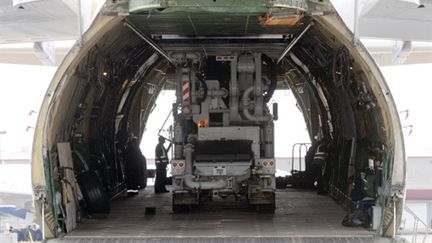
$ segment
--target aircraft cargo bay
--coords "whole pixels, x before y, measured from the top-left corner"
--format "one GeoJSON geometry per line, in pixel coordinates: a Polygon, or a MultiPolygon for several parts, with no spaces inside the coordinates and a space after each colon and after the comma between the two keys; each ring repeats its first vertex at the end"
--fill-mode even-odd
{"type": "MultiPolygon", "coordinates": [[[[318,195],[312,191],[297,189],[278,189],[276,195],[276,209],[274,214],[262,214],[251,211],[247,208],[216,206],[205,206],[187,213],[173,214],[171,208],[171,194],[153,194],[153,187],[148,187],[137,196],[133,197],[122,196],[112,201],[111,213],[105,217],[96,217],[84,219],[74,231],[61,238],[49,241],[53,243],[79,242],[84,239],[88,242],[144,242],[327,242],[377,242],[376,233],[361,227],[345,227],[340,223],[347,212],[330,197],[318,195]],[[146,213],[146,209],[155,207],[155,214],[146,213]]],[[[380,238],[380,242],[390,242],[390,239],[380,238]]]]}

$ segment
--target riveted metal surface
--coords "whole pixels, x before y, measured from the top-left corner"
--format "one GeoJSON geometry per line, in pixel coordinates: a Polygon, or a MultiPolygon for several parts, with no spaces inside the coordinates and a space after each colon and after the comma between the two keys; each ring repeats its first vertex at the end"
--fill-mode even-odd
{"type": "Polygon", "coordinates": [[[122,197],[112,202],[112,212],[105,218],[89,218],[80,223],[75,231],[68,234],[62,239],[57,239],[49,242],[68,243],[88,242],[97,243],[162,242],[258,242],[342,242],[375,242],[375,232],[360,228],[351,228],[342,226],[341,222],[346,212],[329,197],[317,195],[314,191],[286,190],[277,190],[276,214],[262,214],[251,211],[246,208],[233,208],[226,205],[212,205],[204,206],[191,212],[182,214],[173,214],[171,210],[171,194],[153,194],[152,186],[135,197],[122,197]],[[145,207],[156,207],[156,215],[145,215],[145,207]]]}
{"type": "Polygon", "coordinates": [[[258,19],[261,14],[255,14],[233,13],[229,14],[225,13],[196,13],[187,15],[175,13],[163,14],[156,14],[156,13],[150,16],[146,15],[132,15],[128,17],[128,20],[132,22],[136,27],[145,33],[152,35],[163,35],[200,36],[239,36],[254,35],[277,34],[283,33],[286,34],[296,34],[300,28],[299,26],[261,26],[258,19]]]}
{"type": "Polygon", "coordinates": [[[49,243],[196,243],[264,243],[333,243],[331,242],[340,243],[361,243],[384,242],[390,242],[390,240],[374,238],[367,238],[345,237],[321,238],[293,237],[285,237],[281,238],[275,237],[262,238],[250,237],[236,238],[238,237],[228,238],[221,237],[219,238],[207,238],[200,237],[196,238],[151,238],[129,239],[61,239],[57,240],[49,241],[49,243]]]}

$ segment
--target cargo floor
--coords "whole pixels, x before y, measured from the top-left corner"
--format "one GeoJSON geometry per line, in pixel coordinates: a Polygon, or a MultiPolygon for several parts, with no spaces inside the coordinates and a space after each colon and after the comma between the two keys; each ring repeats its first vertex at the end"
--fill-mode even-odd
{"type": "Polygon", "coordinates": [[[313,237],[320,238],[325,237],[332,238],[336,237],[351,238],[371,238],[376,234],[363,228],[351,228],[342,226],[341,222],[346,212],[329,197],[316,195],[316,192],[295,190],[290,189],[277,191],[276,211],[274,215],[258,213],[240,209],[225,209],[217,210],[201,209],[183,214],[173,214],[171,210],[171,193],[159,194],[153,194],[153,187],[149,187],[137,196],[133,197],[121,197],[113,201],[110,215],[105,218],[91,218],[83,220],[74,231],[66,235],[63,240],[82,239],[88,238],[97,239],[120,238],[141,239],[188,238],[230,238],[234,237],[259,238],[265,237],[274,238],[313,237]],[[146,207],[156,207],[155,215],[145,215],[146,207]]]}

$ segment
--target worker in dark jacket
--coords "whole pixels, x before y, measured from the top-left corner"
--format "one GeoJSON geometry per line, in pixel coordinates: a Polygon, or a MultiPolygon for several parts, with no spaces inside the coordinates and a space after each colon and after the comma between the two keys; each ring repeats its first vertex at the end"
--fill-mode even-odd
{"type": "Polygon", "coordinates": [[[158,140],[159,142],[156,147],[155,150],[156,175],[156,179],[154,189],[155,187],[155,193],[163,193],[168,192],[165,187],[166,182],[167,178],[167,172],[166,170],[168,163],[167,149],[164,147],[165,139],[164,137],[160,136],[159,136],[158,140]]]}
{"type": "Polygon", "coordinates": [[[330,164],[328,160],[329,160],[329,143],[325,140],[321,140],[323,141],[320,141],[315,152],[312,163],[312,171],[314,182],[316,182],[316,185],[317,193],[323,195],[327,194],[328,186],[328,179],[329,181],[328,175],[329,171],[328,171],[330,164]]]}

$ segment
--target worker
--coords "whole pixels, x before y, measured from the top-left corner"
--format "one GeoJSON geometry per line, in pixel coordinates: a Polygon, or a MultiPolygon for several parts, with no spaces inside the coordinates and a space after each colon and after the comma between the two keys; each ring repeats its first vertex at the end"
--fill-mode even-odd
{"type": "Polygon", "coordinates": [[[162,193],[169,192],[165,187],[166,182],[167,178],[166,176],[167,172],[166,170],[168,163],[167,149],[164,147],[165,139],[164,137],[160,136],[159,136],[158,140],[158,144],[156,145],[155,152],[156,174],[156,179],[154,189],[155,189],[155,193],[162,193]]]}
{"type": "Polygon", "coordinates": [[[326,188],[325,178],[323,178],[323,176],[327,166],[328,154],[328,143],[324,140],[319,142],[312,161],[312,173],[313,183],[316,184],[317,193],[320,194],[326,194],[326,188]]]}
{"type": "Polygon", "coordinates": [[[137,138],[132,134],[131,134],[127,143],[126,148],[124,152],[124,158],[125,162],[124,166],[125,172],[125,179],[127,190],[128,196],[133,196],[138,195],[139,191],[139,179],[141,175],[140,173],[143,173],[143,169],[141,168],[142,164],[138,155],[141,154],[137,138]]]}

